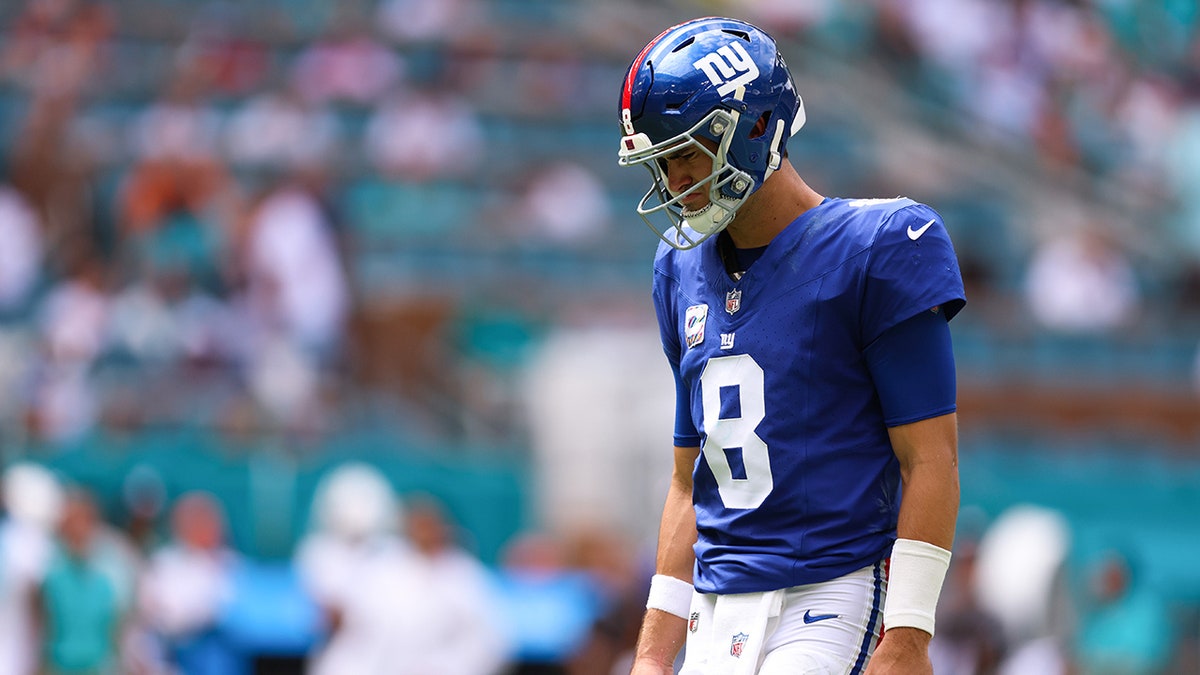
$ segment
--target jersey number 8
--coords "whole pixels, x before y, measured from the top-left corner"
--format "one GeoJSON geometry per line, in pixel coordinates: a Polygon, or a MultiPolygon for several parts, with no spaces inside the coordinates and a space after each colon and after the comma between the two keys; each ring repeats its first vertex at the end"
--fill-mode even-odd
{"type": "Polygon", "coordinates": [[[764,372],[749,354],[710,358],[700,378],[704,425],[707,435],[702,448],[703,455],[716,480],[720,497],[728,509],[753,509],[759,507],[773,489],[773,480],[767,444],[756,434],[756,428],[765,416],[764,372]],[[732,459],[740,454],[741,475],[735,476],[732,459]],[[733,405],[723,406],[723,400],[736,402],[736,411],[733,405]],[[728,408],[722,418],[722,407],[728,408]]]}

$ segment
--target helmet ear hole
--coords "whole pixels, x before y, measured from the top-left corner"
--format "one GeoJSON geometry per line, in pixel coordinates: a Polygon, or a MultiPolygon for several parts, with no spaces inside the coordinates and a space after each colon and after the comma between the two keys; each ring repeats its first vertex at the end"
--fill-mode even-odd
{"type": "Polygon", "coordinates": [[[767,110],[762,115],[756,122],[754,126],[750,131],[748,135],[748,139],[754,139],[762,136],[768,131],[770,120],[773,111],[767,110]]]}

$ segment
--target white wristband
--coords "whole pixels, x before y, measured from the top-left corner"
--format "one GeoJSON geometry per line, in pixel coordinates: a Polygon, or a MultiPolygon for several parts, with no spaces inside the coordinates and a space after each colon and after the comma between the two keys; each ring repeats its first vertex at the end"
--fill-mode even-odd
{"type": "Polygon", "coordinates": [[[907,539],[898,539],[893,547],[888,576],[888,587],[884,610],[884,630],[899,627],[914,627],[934,635],[935,610],[951,556],[951,552],[923,541],[907,539]]]}
{"type": "Polygon", "coordinates": [[[669,575],[655,574],[652,578],[646,605],[647,609],[658,609],[684,619],[688,618],[694,588],[692,584],[669,575]]]}

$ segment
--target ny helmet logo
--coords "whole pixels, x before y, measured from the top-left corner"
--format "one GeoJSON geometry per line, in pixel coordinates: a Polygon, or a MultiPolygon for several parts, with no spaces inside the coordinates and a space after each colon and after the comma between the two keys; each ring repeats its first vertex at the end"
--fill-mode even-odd
{"type": "Polygon", "coordinates": [[[718,95],[724,96],[753,81],[759,76],[760,72],[757,65],[740,42],[734,42],[723,46],[694,62],[693,66],[697,69],[703,71],[713,85],[717,86],[718,95]]]}

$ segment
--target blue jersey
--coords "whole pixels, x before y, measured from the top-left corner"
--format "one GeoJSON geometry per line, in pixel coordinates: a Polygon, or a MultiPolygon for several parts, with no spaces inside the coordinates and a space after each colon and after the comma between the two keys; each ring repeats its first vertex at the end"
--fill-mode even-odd
{"type": "Polygon", "coordinates": [[[693,473],[693,496],[698,532],[694,581],[701,592],[739,593],[762,591],[830,580],[881,560],[894,542],[900,497],[899,466],[889,440],[879,400],[864,357],[864,349],[890,327],[939,305],[950,319],[966,302],[957,260],[940,217],[927,206],[902,198],[889,200],[826,200],[791,223],[737,282],[726,272],[716,236],[689,252],[661,245],[655,262],[654,299],[665,351],[681,382],[681,409],[676,431],[676,445],[703,448],[693,473]]]}

